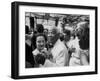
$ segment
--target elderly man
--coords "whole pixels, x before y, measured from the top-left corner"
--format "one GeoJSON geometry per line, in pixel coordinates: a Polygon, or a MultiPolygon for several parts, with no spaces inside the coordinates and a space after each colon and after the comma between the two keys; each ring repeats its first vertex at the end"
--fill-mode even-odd
{"type": "Polygon", "coordinates": [[[48,36],[48,42],[52,44],[53,46],[51,49],[51,53],[53,57],[51,61],[53,64],[51,65],[58,66],[68,66],[68,57],[69,59],[68,55],[68,51],[64,43],[60,41],[59,37],[59,33],[56,27],[52,27],[54,28],[49,29],[48,36]]]}

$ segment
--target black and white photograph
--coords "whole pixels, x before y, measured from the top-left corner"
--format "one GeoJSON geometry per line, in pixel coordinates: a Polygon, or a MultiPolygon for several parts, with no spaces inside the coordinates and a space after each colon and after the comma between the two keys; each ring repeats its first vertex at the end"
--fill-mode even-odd
{"type": "Polygon", "coordinates": [[[90,59],[89,48],[89,31],[90,27],[89,23],[90,19],[89,15],[85,15],[79,14],[81,15],[73,14],[66,14],[48,13],[40,13],[26,12],[25,15],[25,54],[26,52],[25,61],[25,66],[26,68],[30,68],[53,67],[57,67],[78,66],[82,66],[89,65],[90,62],[89,57],[90,59]]]}
{"type": "Polygon", "coordinates": [[[92,74],[97,74],[97,7],[95,6],[90,6],[70,5],[53,4],[43,3],[37,3],[17,2],[13,2],[12,5],[12,62],[12,72],[11,74],[12,78],[17,79],[32,78],[51,77],[62,76],[66,76],[92,74]]]}

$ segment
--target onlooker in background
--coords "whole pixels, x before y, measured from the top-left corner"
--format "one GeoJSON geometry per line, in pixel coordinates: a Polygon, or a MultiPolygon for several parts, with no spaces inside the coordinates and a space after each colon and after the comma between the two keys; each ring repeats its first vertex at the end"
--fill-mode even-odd
{"type": "Polygon", "coordinates": [[[60,33],[64,33],[63,32],[65,29],[66,22],[66,18],[65,17],[61,17],[63,18],[59,19],[57,27],[60,33]]]}
{"type": "Polygon", "coordinates": [[[61,41],[64,41],[64,33],[60,33],[60,37],[59,35],[61,41]]]}
{"type": "Polygon", "coordinates": [[[43,33],[44,32],[44,28],[42,24],[38,24],[37,23],[36,28],[37,33],[43,33]]]}
{"type": "Polygon", "coordinates": [[[71,52],[69,47],[68,46],[69,40],[70,42],[71,31],[70,30],[66,30],[63,32],[64,36],[64,41],[63,41],[68,51],[68,58],[67,56],[68,60],[68,66],[69,64],[70,58],[71,56],[71,52]]]}
{"type": "Polygon", "coordinates": [[[32,50],[31,37],[29,33],[29,27],[27,26],[25,26],[25,62],[26,62],[25,66],[26,68],[30,68],[34,67],[34,59],[32,54],[32,50]]]}
{"type": "Polygon", "coordinates": [[[48,35],[48,29],[44,29],[44,34],[47,35],[48,35]]]}

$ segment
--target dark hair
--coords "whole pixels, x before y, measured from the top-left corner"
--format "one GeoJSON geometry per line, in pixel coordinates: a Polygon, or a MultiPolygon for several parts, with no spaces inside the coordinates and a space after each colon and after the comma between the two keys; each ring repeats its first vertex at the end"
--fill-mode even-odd
{"type": "Polygon", "coordinates": [[[79,42],[80,48],[84,50],[89,49],[89,39],[81,39],[79,42]]]}
{"type": "Polygon", "coordinates": [[[84,50],[87,49],[89,49],[89,28],[85,28],[84,33],[82,37],[79,42],[80,48],[84,50]]]}
{"type": "Polygon", "coordinates": [[[44,28],[42,24],[37,24],[36,27],[37,33],[43,33],[44,32],[44,28]]]}
{"type": "Polygon", "coordinates": [[[31,42],[32,40],[32,45],[34,48],[35,50],[36,46],[36,40],[38,36],[43,36],[45,40],[46,41],[47,41],[47,37],[42,33],[38,33],[34,35],[33,35],[32,39],[31,42]]]}
{"type": "Polygon", "coordinates": [[[68,35],[69,37],[71,35],[71,31],[69,30],[64,30],[64,33],[68,35]]]}
{"type": "Polygon", "coordinates": [[[30,24],[31,28],[35,29],[34,28],[34,17],[30,17],[30,24]]]}
{"type": "Polygon", "coordinates": [[[29,28],[26,24],[25,27],[25,34],[29,34],[29,28]]]}
{"type": "Polygon", "coordinates": [[[60,34],[60,40],[63,41],[64,39],[64,35],[62,34],[60,34]]]}
{"type": "Polygon", "coordinates": [[[42,64],[43,65],[45,61],[46,58],[41,54],[37,54],[35,57],[35,60],[37,64],[42,64]]]}
{"type": "Polygon", "coordinates": [[[65,41],[69,41],[70,40],[71,32],[70,30],[66,30],[64,31],[65,35],[64,39],[65,41]],[[67,38],[67,40],[65,39],[67,38]],[[66,37],[66,36],[67,36],[67,37],[66,37]]]}

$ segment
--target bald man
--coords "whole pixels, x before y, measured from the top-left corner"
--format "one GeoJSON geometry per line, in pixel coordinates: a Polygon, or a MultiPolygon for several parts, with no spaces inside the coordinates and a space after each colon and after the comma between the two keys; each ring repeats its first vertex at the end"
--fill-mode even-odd
{"type": "Polygon", "coordinates": [[[52,27],[54,28],[49,29],[48,36],[48,42],[51,43],[52,43],[53,47],[51,49],[51,53],[53,57],[51,62],[52,62],[54,66],[59,66],[57,67],[62,66],[68,66],[68,57],[69,59],[68,54],[68,50],[63,42],[60,41],[59,36],[59,32],[57,28],[56,27],[52,27]]]}

